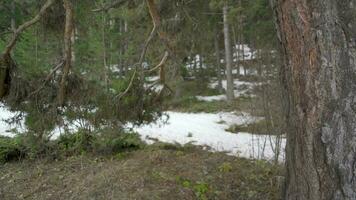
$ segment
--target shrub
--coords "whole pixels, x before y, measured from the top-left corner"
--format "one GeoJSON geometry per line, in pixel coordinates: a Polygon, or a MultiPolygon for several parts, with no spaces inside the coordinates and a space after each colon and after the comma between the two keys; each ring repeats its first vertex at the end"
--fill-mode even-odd
{"type": "Polygon", "coordinates": [[[107,146],[111,149],[113,153],[124,151],[136,150],[142,148],[144,145],[138,134],[134,133],[123,133],[118,136],[119,137],[112,139],[114,140],[110,140],[107,146]]]}
{"type": "Polygon", "coordinates": [[[23,157],[25,157],[25,153],[24,148],[20,143],[19,140],[11,138],[5,137],[0,137],[0,163],[8,162],[9,161],[14,160],[18,160],[23,157]]]}
{"type": "Polygon", "coordinates": [[[95,139],[96,138],[85,130],[79,130],[78,132],[71,134],[73,133],[68,133],[61,135],[58,139],[57,143],[59,148],[63,151],[67,153],[73,154],[78,153],[83,153],[88,151],[92,149],[92,145],[95,139]]]}

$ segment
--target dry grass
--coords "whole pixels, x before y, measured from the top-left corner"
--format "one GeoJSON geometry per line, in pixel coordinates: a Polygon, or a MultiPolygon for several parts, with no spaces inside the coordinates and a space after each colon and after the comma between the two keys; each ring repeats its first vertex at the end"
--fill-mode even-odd
{"type": "Polygon", "coordinates": [[[247,199],[279,199],[279,190],[277,180],[281,173],[281,168],[261,161],[253,161],[229,156],[219,153],[212,153],[193,148],[166,148],[148,147],[147,149],[118,155],[110,157],[94,157],[89,155],[69,158],[59,161],[27,161],[8,163],[0,167],[0,199],[34,199],[38,200],[49,199],[106,199],[155,199],[173,200],[180,199],[217,199],[221,200],[228,199],[247,199]]]}

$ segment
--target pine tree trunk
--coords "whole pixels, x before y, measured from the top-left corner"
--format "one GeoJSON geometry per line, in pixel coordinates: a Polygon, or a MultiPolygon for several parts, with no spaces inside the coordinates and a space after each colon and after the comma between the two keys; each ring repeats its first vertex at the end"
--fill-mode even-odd
{"type": "Polygon", "coordinates": [[[228,102],[230,102],[231,103],[234,99],[234,88],[233,84],[232,67],[232,54],[230,37],[228,19],[227,14],[228,16],[228,6],[226,1],[225,4],[223,8],[223,15],[224,31],[225,51],[225,57],[227,82],[227,89],[226,93],[228,102]]]}
{"type": "Polygon", "coordinates": [[[356,0],[272,0],[272,6],[276,15],[276,22],[282,47],[285,65],[282,69],[282,78],[285,88],[287,123],[288,123],[286,157],[287,173],[285,198],[289,200],[346,200],[356,199],[356,62],[356,45],[355,41],[356,29],[355,10],[356,0]]]}
{"type": "Polygon", "coordinates": [[[221,70],[221,65],[220,60],[221,60],[220,56],[219,39],[219,35],[217,32],[216,35],[214,38],[214,42],[216,58],[216,62],[217,66],[216,68],[217,72],[218,84],[218,89],[221,94],[223,91],[222,83],[221,70]]]}

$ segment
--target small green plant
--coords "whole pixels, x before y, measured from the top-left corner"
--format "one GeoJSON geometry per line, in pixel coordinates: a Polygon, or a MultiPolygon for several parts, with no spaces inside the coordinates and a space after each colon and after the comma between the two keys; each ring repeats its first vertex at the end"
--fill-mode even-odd
{"type": "Polygon", "coordinates": [[[67,133],[60,136],[57,142],[60,149],[66,152],[71,153],[82,153],[87,152],[90,148],[91,150],[93,142],[95,139],[95,137],[86,131],[84,130],[79,130],[78,132],[71,134],[73,133],[67,133]]]}
{"type": "Polygon", "coordinates": [[[115,154],[114,158],[117,160],[121,160],[126,158],[127,157],[127,153],[123,152],[118,152],[120,153],[115,154]]]}
{"type": "Polygon", "coordinates": [[[193,189],[197,198],[200,200],[206,200],[208,199],[206,195],[209,190],[209,185],[207,183],[203,182],[198,182],[194,185],[193,189]]]}
{"type": "Polygon", "coordinates": [[[140,138],[138,134],[134,133],[123,133],[119,136],[109,141],[108,142],[108,147],[112,149],[112,152],[120,152],[130,150],[136,150],[142,148],[144,145],[143,141],[140,138]]]}
{"type": "Polygon", "coordinates": [[[189,180],[185,180],[182,182],[182,186],[186,188],[190,188],[192,184],[191,183],[189,180]]]}
{"type": "Polygon", "coordinates": [[[193,183],[191,180],[182,178],[183,177],[178,176],[177,178],[176,176],[176,181],[182,185],[182,187],[190,189],[193,191],[197,199],[202,200],[207,200],[207,194],[209,191],[209,186],[207,183],[198,181],[199,182],[193,183]]]}
{"type": "Polygon", "coordinates": [[[176,156],[183,156],[184,154],[184,152],[182,151],[177,151],[176,154],[176,156]]]}
{"type": "Polygon", "coordinates": [[[224,173],[231,172],[232,171],[232,167],[231,163],[227,162],[225,162],[218,167],[218,168],[220,172],[224,173]]]}

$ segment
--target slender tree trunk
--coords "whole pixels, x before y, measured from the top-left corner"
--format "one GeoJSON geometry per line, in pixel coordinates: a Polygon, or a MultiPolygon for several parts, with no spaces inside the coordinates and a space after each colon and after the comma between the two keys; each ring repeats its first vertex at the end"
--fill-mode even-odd
{"type": "Polygon", "coordinates": [[[242,68],[243,66],[244,76],[246,76],[246,72],[245,55],[245,46],[243,34],[244,28],[242,10],[242,0],[239,0],[239,7],[241,10],[238,15],[239,19],[238,18],[239,28],[240,42],[239,42],[241,46],[240,45],[239,49],[242,55],[241,56],[242,59],[239,59],[238,62],[240,63],[239,66],[239,71],[241,66],[242,68]],[[244,64],[241,64],[242,63],[244,64]]]}
{"type": "Polygon", "coordinates": [[[228,16],[228,6],[226,1],[225,4],[223,8],[223,13],[224,31],[225,51],[225,57],[226,69],[227,85],[227,89],[226,93],[228,102],[230,102],[231,103],[234,99],[234,88],[233,84],[232,67],[232,54],[229,29],[228,19],[227,14],[228,16]]]}
{"type": "Polygon", "coordinates": [[[66,14],[65,21],[64,42],[64,64],[60,86],[58,96],[58,105],[63,106],[65,101],[66,87],[68,74],[69,74],[72,62],[72,47],[71,40],[73,29],[73,9],[71,0],[63,0],[63,5],[65,9],[66,14]]]}
{"type": "Polygon", "coordinates": [[[234,68],[238,70],[237,71],[239,71],[238,68],[239,70],[239,62],[240,52],[240,48],[239,43],[240,45],[239,36],[239,25],[236,29],[234,25],[232,25],[233,41],[233,46],[232,50],[234,55],[235,52],[236,56],[232,56],[234,68]],[[237,34],[236,32],[235,28],[236,30],[237,28],[237,34]],[[235,59],[236,57],[236,61],[234,61],[235,59]],[[239,46],[236,46],[237,45],[239,46]]]}
{"type": "Polygon", "coordinates": [[[221,94],[223,91],[222,83],[221,70],[221,65],[220,61],[221,59],[220,55],[219,40],[219,35],[217,32],[214,38],[214,42],[216,58],[216,66],[217,64],[216,68],[218,81],[218,89],[221,94]]]}
{"type": "Polygon", "coordinates": [[[15,20],[16,12],[16,7],[15,0],[13,0],[11,3],[11,10],[12,14],[11,21],[11,29],[14,33],[16,30],[16,18],[15,20]]]}
{"type": "MultiPolygon", "coordinates": [[[[120,76],[125,76],[125,69],[123,61],[124,47],[125,46],[123,41],[125,41],[121,38],[120,39],[119,46],[119,50],[118,54],[119,52],[118,61],[118,67],[120,70],[120,76]]],[[[119,19],[118,18],[119,22],[119,30],[121,37],[124,34],[124,24],[123,20],[119,19]]]]}
{"type": "Polygon", "coordinates": [[[103,67],[104,77],[105,87],[107,91],[108,89],[108,66],[109,68],[107,60],[108,58],[107,51],[107,47],[106,30],[107,21],[106,17],[107,13],[106,12],[102,12],[102,27],[101,33],[102,31],[102,35],[103,55],[103,67]]]}
{"type": "Polygon", "coordinates": [[[287,177],[285,198],[289,200],[347,200],[356,199],[356,85],[356,47],[355,43],[356,27],[355,10],[356,0],[350,0],[337,1],[333,0],[302,0],[298,1],[292,0],[272,0],[272,6],[274,10],[284,57],[284,66],[282,70],[282,78],[286,91],[286,113],[288,126],[286,155],[287,177]]]}

